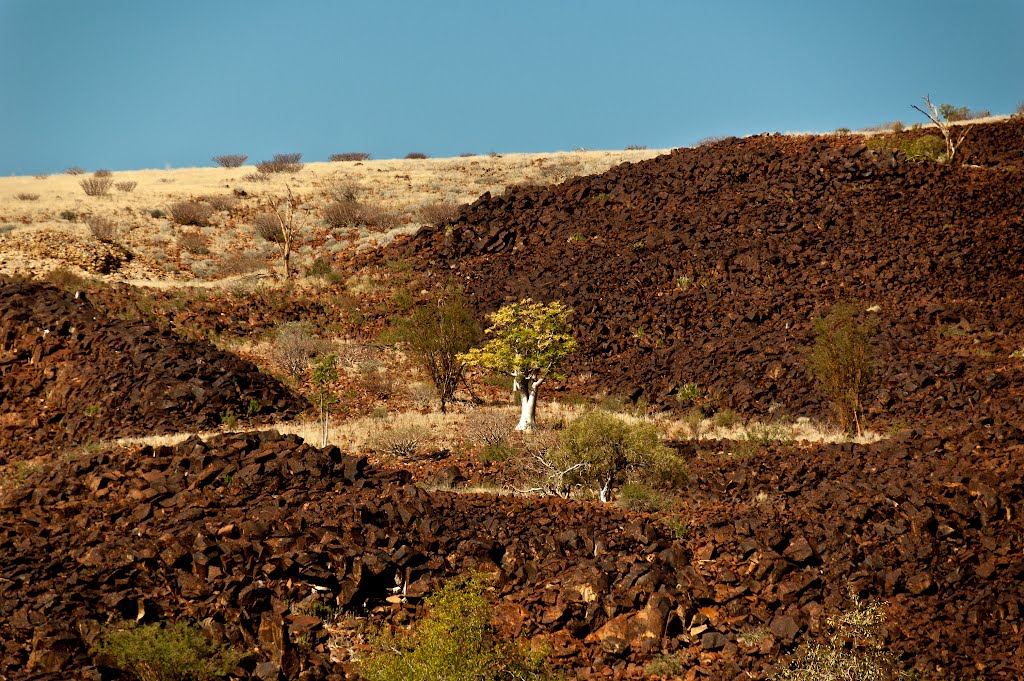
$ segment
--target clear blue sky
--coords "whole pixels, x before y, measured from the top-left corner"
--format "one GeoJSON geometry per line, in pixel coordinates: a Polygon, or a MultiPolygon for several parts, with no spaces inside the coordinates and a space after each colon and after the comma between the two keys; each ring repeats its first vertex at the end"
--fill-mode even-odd
{"type": "Polygon", "coordinates": [[[400,157],[415,150],[437,156],[477,153],[612,148],[638,143],[652,148],[685,146],[705,137],[773,131],[857,128],[896,119],[920,120],[909,107],[927,93],[936,100],[1009,114],[1024,97],[1024,0],[777,0],[618,0],[463,0],[347,2],[336,0],[0,0],[0,175],[54,172],[71,165],[114,170],[209,165],[212,154],[247,153],[253,162],[284,152],[302,152],[306,161],[325,160],[330,153],[365,150],[377,158],[400,157]]]}

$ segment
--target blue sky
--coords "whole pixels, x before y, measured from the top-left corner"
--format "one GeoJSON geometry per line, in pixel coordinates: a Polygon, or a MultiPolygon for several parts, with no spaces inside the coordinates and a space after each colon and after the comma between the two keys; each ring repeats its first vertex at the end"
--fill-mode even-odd
{"type": "Polygon", "coordinates": [[[476,153],[616,148],[635,143],[655,148],[689,145],[705,137],[773,131],[857,128],[892,120],[924,120],[909,107],[930,93],[934,100],[1010,114],[1024,98],[1024,0],[699,1],[523,0],[495,2],[465,0],[344,2],[340,0],[0,0],[0,175],[55,172],[71,165],[112,170],[210,165],[213,154],[246,153],[253,162],[284,152],[302,152],[306,161],[325,160],[330,153],[365,150],[377,158],[400,157],[413,150],[436,156],[476,153]]]}

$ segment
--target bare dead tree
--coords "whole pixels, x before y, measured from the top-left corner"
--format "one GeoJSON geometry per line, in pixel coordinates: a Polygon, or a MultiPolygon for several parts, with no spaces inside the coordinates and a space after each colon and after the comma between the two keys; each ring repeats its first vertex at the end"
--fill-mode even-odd
{"type": "Polygon", "coordinates": [[[945,140],[946,148],[946,162],[952,162],[957,150],[962,144],[973,126],[958,126],[963,129],[958,138],[954,141],[952,126],[950,122],[942,117],[937,107],[931,102],[930,97],[926,95],[923,98],[927,111],[916,105],[912,105],[912,108],[918,111],[927,117],[939,130],[945,140]]]}
{"type": "Polygon", "coordinates": [[[290,186],[286,184],[288,195],[288,200],[280,204],[272,201],[271,206],[276,229],[268,234],[260,233],[266,238],[274,243],[278,244],[281,249],[285,270],[285,279],[291,279],[290,257],[293,243],[297,235],[299,227],[295,220],[294,198],[290,186]]]}

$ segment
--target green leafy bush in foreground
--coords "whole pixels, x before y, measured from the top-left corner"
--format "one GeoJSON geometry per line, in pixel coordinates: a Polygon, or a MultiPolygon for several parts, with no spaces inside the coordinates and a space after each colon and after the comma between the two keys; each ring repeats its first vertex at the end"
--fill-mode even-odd
{"type": "Polygon", "coordinates": [[[540,681],[558,678],[546,666],[541,655],[518,644],[498,641],[490,623],[493,612],[491,605],[485,596],[486,578],[476,574],[447,583],[441,590],[426,599],[427,614],[411,631],[396,635],[381,632],[374,641],[377,651],[360,665],[360,675],[367,681],[490,681],[515,680],[540,681]]]}
{"type": "Polygon", "coordinates": [[[127,628],[109,628],[102,633],[99,643],[94,650],[100,663],[125,671],[142,681],[206,681],[226,675],[234,668],[240,658],[239,653],[228,646],[219,646],[208,639],[198,626],[183,622],[161,625],[157,623],[127,628]]]}
{"type": "Polygon", "coordinates": [[[881,629],[885,619],[885,603],[863,603],[851,589],[851,607],[833,618],[827,619],[828,639],[825,643],[807,643],[799,647],[792,663],[789,667],[773,677],[774,681],[911,681],[916,678],[913,672],[905,672],[899,669],[897,656],[885,649],[881,636],[881,629]]]}

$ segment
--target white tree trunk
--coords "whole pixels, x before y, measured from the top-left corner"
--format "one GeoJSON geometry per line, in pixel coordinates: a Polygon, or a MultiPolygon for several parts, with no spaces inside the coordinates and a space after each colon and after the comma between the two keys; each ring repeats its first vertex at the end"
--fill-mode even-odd
{"type": "Polygon", "coordinates": [[[521,415],[520,421],[516,427],[516,431],[531,431],[535,426],[536,404],[538,389],[543,380],[532,380],[528,377],[518,377],[517,382],[517,389],[520,397],[521,415]]]}

